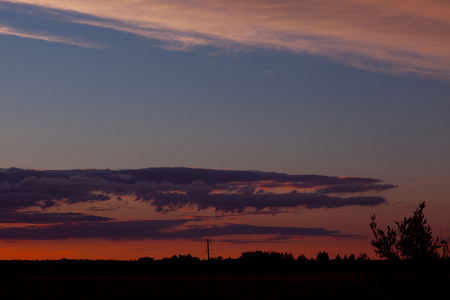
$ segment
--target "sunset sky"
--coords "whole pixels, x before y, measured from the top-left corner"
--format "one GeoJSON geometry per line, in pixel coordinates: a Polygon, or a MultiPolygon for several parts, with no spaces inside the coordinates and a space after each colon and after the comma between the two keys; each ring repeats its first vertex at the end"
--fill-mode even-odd
{"type": "Polygon", "coordinates": [[[48,0],[0,1],[0,259],[135,259],[145,256],[160,258],[185,253],[205,259],[206,239],[212,239],[213,256],[237,257],[244,251],[262,250],[290,252],[314,258],[319,251],[327,251],[331,256],[366,253],[375,259],[371,244],[370,215],[375,214],[381,228],[411,214],[423,200],[426,204],[424,212],[435,235],[447,239],[450,232],[450,1],[440,0],[297,1],[291,0],[164,0],[48,0]]]}

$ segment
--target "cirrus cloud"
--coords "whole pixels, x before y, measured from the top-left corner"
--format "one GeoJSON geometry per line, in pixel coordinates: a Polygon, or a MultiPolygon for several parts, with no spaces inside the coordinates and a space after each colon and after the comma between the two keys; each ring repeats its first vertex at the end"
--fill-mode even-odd
{"type": "MultiPolygon", "coordinates": [[[[210,46],[228,51],[249,51],[257,48],[310,54],[325,57],[339,63],[365,69],[390,73],[411,73],[450,79],[450,42],[448,38],[450,5],[447,1],[437,0],[400,0],[395,2],[384,0],[370,0],[362,2],[357,0],[333,1],[299,1],[285,0],[281,1],[259,0],[240,1],[236,0],[191,1],[171,0],[140,0],[136,1],[118,0],[103,1],[73,0],[64,1],[54,0],[20,0],[16,1],[0,1],[5,9],[14,10],[53,19],[58,21],[105,28],[134,34],[141,37],[162,41],[162,47],[169,49],[187,50],[196,47],[210,46]]],[[[61,39],[52,39],[56,42],[65,42],[61,39]]],[[[30,39],[38,37],[30,35],[30,39]]],[[[41,34],[41,39],[47,39],[41,34]]]]}

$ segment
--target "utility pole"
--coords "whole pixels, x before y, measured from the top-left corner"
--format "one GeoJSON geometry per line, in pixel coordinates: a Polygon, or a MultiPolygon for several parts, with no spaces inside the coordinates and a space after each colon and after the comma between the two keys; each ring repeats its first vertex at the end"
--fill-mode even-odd
{"type": "Polygon", "coordinates": [[[206,242],[207,244],[207,251],[206,249],[207,255],[207,262],[208,278],[208,283],[209,289],[211,286],[211,274],[210,257],[210,250],[211,252],[209,245],[210,247],[211,242],[208,238],[206,242]]]}
{"type": "Polygon", "coordinates": [[[209,246],[211,242],[208,238],[207,241],[207,252],[206,250],[207,254],[207,259],[209,262],[210,258],[210,250],[209,246]]]}

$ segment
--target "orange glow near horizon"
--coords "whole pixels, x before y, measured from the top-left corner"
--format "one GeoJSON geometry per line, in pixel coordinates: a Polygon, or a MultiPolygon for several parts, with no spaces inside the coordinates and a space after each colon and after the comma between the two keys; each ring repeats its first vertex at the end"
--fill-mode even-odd
{"type": "Polygon", "coordinates": [[[423,201],[427,202],[424,213],[435,237],[450,240],[450,138],[450,100],[450,0],[322,0],[208,0],[0,0],[0,52],[9,58],[1,61],[2,75],[0,183],[0,259],[44,260],[52,258],[134,260],[146,256],[159,259],[185,253],[205,259],[206,238],[212,242],[213,256],[238,258],[244,251],[278,251],[314,258],[319,251],[342,256],[366,254],[372,259],[377,259],[372,246],[371,216],[376,215],[377,224],[383,230],[410,216],[423,201]]]}
{"type": "MultiPolygon", "coordinates": [[[[259,181],[253,181],[249,182],[243,181],[245,182],[238,181],[227,183],[234,187],[234,190],[237,190],[245,188],[254,188],[258,191],[259,190],[270,193],[286,193],[291,192],[295,190],[299,192],[312,192],[320,186],[306,187],[301,187],[294,182],[277,182],[270,180],[261,180],[259,181]]],[[[220,193],[229,191],[226,188],[222,189],[215,188],[212,193],[220,193]]]]}
{"type": "MultiPolygon", "coordinates": [[[[201,259],[206,259],[205,249],[207,241],[191,241],[187,240],[169,241],[110,241],[99,239],[86,240],[68,239],[69,240],[35,241],[18,241],[12,242],[2,241],[0,249],[0,260],[56,260],[64,258],[71,259],[114,260],[136,260],[141,257],[151,257],[155,259],[169,258],[174,255],[185,255],[190,254],[201,259]]],[[[229,243],[226,238],[213,238],[211,248],[214,252],[212,257],[236,258],[246,251],[272,251],[292,253],[296,259],[302,253],[308,258],[315,258],[319,251],[326,251],[332,259],[338,254],[342,256],[353,254],[358,257],[360,253],[366,253],[372,259],[376,259],[370,246],[370,242],[366,240],[356,242],[346,242],[341,240],[320,238],[304,238],[294,239],[287,243],[280,243],[262,242],[241,244],[237,243],[229,243]]]]}

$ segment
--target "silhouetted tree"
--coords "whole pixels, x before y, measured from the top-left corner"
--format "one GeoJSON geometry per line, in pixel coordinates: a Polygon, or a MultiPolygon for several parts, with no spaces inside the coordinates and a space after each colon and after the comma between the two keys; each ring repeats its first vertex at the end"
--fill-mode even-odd
{"type": "Polygon", "coordinates": [[[357,259],[358,261],[365,260],[369,260],[369,258],[367,254],[365,253],[360,253],[359,257],[357,259]]]}
{"type": "Polygon", "coordinates": [[[272,251],[268,252],[269,251],[262,251],[257,250],[257,251],[242,252],[240,259],[244,261],[251,262],[270,262],[293,261],[294,259],[293,255],[294,254],[285,252],[286,253],[272,251]]]}
{"type": "Polygon", "coordinates": [[[308,261],[308,258],[306,258],[305,254],[300,254],[297,259],[299,261],[308,261]]]}
{"type": "Polygon", "coordinates": [[[328,253],[324,251],[325,252],[319,252],[317,255],[316,260],[319,261],[329,261],[329,255],[328,253]]]}
{"type": "Polygon", "coordinates": [[[141,263],[154,263],[154,258],[153,258],[146,256],[147,257],[142,257],[138,259],[138,262],[141,263]]]}
{"type": "Polygon", "coordinates": [[[390,260],[398,258],[398,253],[396,248],[397,238],[397,234],[396,230],[388,225],[386,234],[383,230],[377,228],[376,217],[375,215],[371,215],[371,221],[370,226],[374,235],[375,239],[370,242],[375,247],[374,251],[382,258],[386,258],[390,260]]]}
{"type": "Polygon", "coordinates": [[[439,238],[433,238],[431,228],[428,224],[423,214],[423,210],[425,206],[425,202],[420,204],[419,208],[414,211],[413,216],[406,218],[399,222],[395,222],[397,226],[397,230],[388,226],[385,234],[383,230],[377,228],[376,217],[372,214],[370,226],[375,238],[371,243],[375,247],[375,251],[381,258],[394,259],[403,259],[420,260],[440,257],[438,249],[442,249],[442,257],[446,257],[448,250],[448,243],[445,241],[440,241],[439,238]]]}

